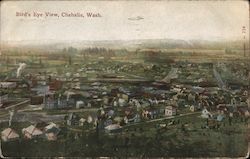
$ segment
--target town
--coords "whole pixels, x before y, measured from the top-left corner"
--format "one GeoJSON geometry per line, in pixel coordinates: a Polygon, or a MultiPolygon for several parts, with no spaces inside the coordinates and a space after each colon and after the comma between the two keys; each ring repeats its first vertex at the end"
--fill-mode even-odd
{"type": "Polygon", "coordinates": [[[216,60],[208,58],[214,58],[209,56],[205,61],[201,54],[177,52],[174,58],[162,51],[148,50],[132,51],[101,48],[88,48],[81,51],[69,46],[58,53],[35,53],[23,51],[17,55],[14,51],[6,50],[1,52],[0,61],[0,107],[1,155],[17,157],[24,156],[28,157],[55,156],[85,156],[96,157],[100,156],[137,157],[182,156],[191,157],[212,156],[222,157],[228,155],[237,157],[247,153],[249,116],[250,100],[250,64],[247,58],[234,59],[229,57],[225,60],[215,56],[216,60]]]}

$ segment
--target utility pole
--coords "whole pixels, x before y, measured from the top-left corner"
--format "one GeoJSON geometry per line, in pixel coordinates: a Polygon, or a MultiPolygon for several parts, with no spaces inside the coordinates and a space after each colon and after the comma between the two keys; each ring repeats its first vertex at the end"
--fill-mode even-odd
{"type": "Polygon", "coordinates": [[[242,27],[243,41],[243,45],[244,57],[246,57],[246,50],[245,41],[246,27],[244,26],[242,27]]]}
{"type": "Polygon", "coordinates": [[[9,57],[10,56],[6,55],[6,66],[8,72],[9,66],[9,57]]]}
{"type": "Polygon", "coordinates": [[[0,158],[5,158],[3,155],[2,151],[1,142],[1,138],[0,141],[0,158]]]}

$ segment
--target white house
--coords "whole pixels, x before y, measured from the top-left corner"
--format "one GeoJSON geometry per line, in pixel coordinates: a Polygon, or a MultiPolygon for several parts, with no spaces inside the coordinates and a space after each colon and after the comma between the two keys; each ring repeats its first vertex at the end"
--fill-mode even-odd
{"type": "Polygon", "coordinates": [[[125,106],[127,102],[126,101],[125,99],[121,98],[119,98],[118,101],[119,106],[121,107],[125,106]]]}
{"type": "Polygon", "coordinates": [[[195,112],[196,111],[196,107],[193,105],[192,104],[189,108],[191,112],[195,112]]]}
{"type": "Polygon", "coordinates": [[[86,121],[86,119],[82,118],[79,120],[79,126],[83,126],[86,121]]]}
{"type": "Polygon", "coordinates": [[[10,141],[15,140],[19,138],[19,136],[13,129],[9,128],[5,129],[1,132],[1,139],[6,142],[6,141],[10,141]]]}
{"type": "Polygon", "coordinates": [[[177,110],[176,107],[172,106],[166,106],[165,111],[165,116],[172,116],[176,115],[177,110]]]}
{"type": "Polygon", "coordinates": [[[79,109],[84,107],[85,103],[82,101],[77,101],[76,104],[76,108],[79,109]]]}
{"type": "Polygon", "coordinates": [[[4,89],[15,88],[17,86],[16,82],[0,82],[0,88],[6,88],[4,89]]]}
{"type": "Polygon", "coordinates": [[[205,107],[202,111],[201,117],[204,118],[208,118],[212,117],[212,115],[205,107]]]}
{"type": "Polygon", "coordinates": [[[121,130],[122,127],[120,125],[116,124],[112,124],[105,127],[105,129],[106,132],[112,132],[116,131],[121,130]]]}
{"type": "Polygon", "coordinates": [[[52,122],[43,129],[46,131],[53,128],[54,127],[58,128],[58,126],[54,123],[52,122]]]}
{"type": "Polygon", "coordinates": [[[34,126],[32,125],[29,126],[29,127],[22,129],[22,133],[23,133],[25,138],[31,139],[35,137],[39,137],[39,136],[43,135],[43,132],[34,126]]]}

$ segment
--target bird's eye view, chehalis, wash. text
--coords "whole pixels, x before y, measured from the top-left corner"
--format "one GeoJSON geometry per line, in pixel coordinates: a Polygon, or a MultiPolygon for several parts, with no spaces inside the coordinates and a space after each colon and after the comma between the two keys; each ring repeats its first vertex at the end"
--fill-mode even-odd
{"type": "Polygon", "coordinates": [[[2,0],[1,4],[0,37],[0,158],[22,158],[61,157],[69,158],[73,157],[82,158],[88,157],[143,158],[167,157],[180,158],[208,158],[228,157],[230,158],[247,157],[249,153],[250,93],[249,5],[248,1],[241,0],[237,1],[173,1],[108,1],[16,1],[2,0]]]}

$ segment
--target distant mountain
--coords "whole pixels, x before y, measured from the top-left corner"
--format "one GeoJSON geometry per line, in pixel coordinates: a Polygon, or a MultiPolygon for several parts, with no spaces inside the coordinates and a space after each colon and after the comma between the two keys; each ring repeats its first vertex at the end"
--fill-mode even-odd
{"type": "MultiPolygon", "coordinates": [[[[4,48],[11,48],[16,47],[36,49],[50,50],[51,51],[61,49],[72,46],[79,49],[83,48],[92,47],[102,47],[116,49],[125,49],[123,48],[130,49],[223,49],[227,48],[242,49],[243,41],[216,41],[196,40],[192,40],[186,41],[188,40],[168,39],[153,39],[131,40],[120,40],[88,41],[73,41],[75,40],[67,41],[56,41],[52,39],[47,40],[35,41],[13,41],[3,42],[2,40],[1,47],[4,48]]],[[[249,48],[248,42],[246,42],[247,48],[249,48]]]]}

